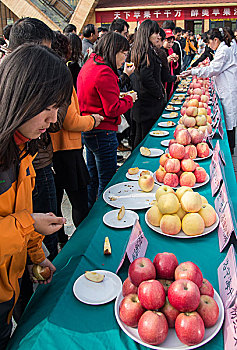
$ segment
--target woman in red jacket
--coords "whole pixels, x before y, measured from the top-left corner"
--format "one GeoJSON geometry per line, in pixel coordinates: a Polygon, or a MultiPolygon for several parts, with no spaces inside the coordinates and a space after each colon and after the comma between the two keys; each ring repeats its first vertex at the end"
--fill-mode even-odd
{"type": "Polygon", "coordinates": [[[82,68],[79,74],[77,82],[77,93],[80,109],[82,115],[95,114],[103,115],[104,119],[99,126],[94,129],[83,134],[83,139],[86,146],[87,156],[87,165],[90,175],[91,181],[88,187],[88,200],[89,208],[91,208],[97,198],[102,192],[116,171],[117,163],[117,148],[118,144],[116,136],[116,132],[121,121],[120,115],[131,109],[137,97],[136,93],[129,93],[124,97],[120,99],[120,94],[117,71],[124,63],[129,49],[129,44],[126,38],[115,32],[109,32],[100,39],[95,49],[95,53],[92,53],[89,59],[82,68]]]}

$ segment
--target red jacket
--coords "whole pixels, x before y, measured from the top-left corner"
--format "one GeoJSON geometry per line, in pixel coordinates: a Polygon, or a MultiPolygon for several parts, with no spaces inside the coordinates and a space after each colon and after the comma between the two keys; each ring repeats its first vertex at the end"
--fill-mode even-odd
{"type": "Polygon", "coordinates": [[[118,78],[111,68],[104,63],[102,57],[91,54],[90,58],[83,66],[79,74],[77,81],[77,95],[78,97],[80,110],[82,115],[97,114],[104,116],[104,121],[101,122],[97,129],[117,131],[117,127],[121,121],[120,115],[131,109],[133,105],[133,101],[131,96],[126,96],[122,98],[119,98],[120,92],[118,84],[118,78]]]}

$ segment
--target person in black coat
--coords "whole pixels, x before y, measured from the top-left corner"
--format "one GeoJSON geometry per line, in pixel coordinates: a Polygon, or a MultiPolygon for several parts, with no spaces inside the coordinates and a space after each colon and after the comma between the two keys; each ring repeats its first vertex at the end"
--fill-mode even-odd
{"type": "Polygon", "coordinates": [[[82,50],[82,43],[81,39],[77,35],[73,33],[68,33],[70,34],[67,34],[68,39],[69,39],[71,51],[71,56],[68,61],[67,64],[71,72],[73,79],[74,88],[75,88],[77,92],[77,78],[81,68],[79,64],[83,59],[82,50]]]}
{"type": "Polygon", "coordinates": [[[155,52],[154,49],[158,42],[159,26],[156,22],[148,19],[142,22],[136,34],[135,40],[131,52],[131,60],[134,64],[135,68],[135,74],[131,78],[133,84],[133,88],[138,94],[138,99],[134,104],[132,111],[133,131],[132,140],[134,140],[133,147],[134,148],[141,142],[162,113],[164,102],[164,89],[161,80],[161,61],[155,52]]]}

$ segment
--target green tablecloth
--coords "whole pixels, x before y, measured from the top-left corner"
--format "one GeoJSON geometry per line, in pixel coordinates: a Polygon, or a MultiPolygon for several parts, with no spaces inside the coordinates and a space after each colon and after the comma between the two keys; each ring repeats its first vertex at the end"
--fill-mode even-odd
{"type": "MultiPolygon", "coordinates": [[[[39,286],[29,304],[10,342],[9,349],[84,349],[88,350],[101,349],[146,349],[133,341],[119,328],[114,315],[114,302],[99,306],[91,306],[81,303],[74,297],[72,289],[74,281],[86,270],[97,269],[105,269],[115,272],[120,262],[129,236],[132,228],[118,230],[107,227],[102,223],[102,218],[105,213],[113,209],[99,198],[88,216],[76,231],[70,240],[54,261],[57,269],[51,284],[39,286]],[[104,236],[109,236],[112,248],[112,256],[104,256],[103,251],[104,236]]],[[[178,239],[157,234],[148,227],[144,220],[145,210],[138,210],[141,226],[148,241],[148,246],[146,256],[153,260],[157,253],[166,251],[174,253],[180,262],[191,260],[199,266],[203,273],[204,277],[211,281],[214,287],[218,292],[217,268],[224,258],[227,250],[220,254],[219,249],[217,230],[205,236],[189,239],[178,239]]],[[[139,146],[111,180],[109,186],[126,180],[125,175],[129,167],[137,166],[154,171],[159,167],[159,158],[146,158],[140,155],[139,146]]],[[[227,140],[226,129],[224,139],[219,141],[226,160],[225,173],[226,181],[235,209],[237,202],[236,181],[227,140]]],[[[161,140],[173,137],[174,128],[169,128],[170,135],[164,138],[147,136],[141,145],[166,149],[159,144],[161,140]]],[[[222,330],[214,339],[200,349],[220,350],[224,348],[222,330]]],[[[210,204],[214,205],[209,183],[197,190],[207,198],[210,204]]],[[[126,260],[119,274],[123,281],[127,276],[128,264],[126,260]]],[[[199,163],[209,172],[210,158],[199,163]]],[[[156,123],[153,129],[158,129],[156,123]]],[[[161,117],[159,121],[166,121],[161,117]]],[[[219,138],[216,134],[215,139],[219,138]]]]}

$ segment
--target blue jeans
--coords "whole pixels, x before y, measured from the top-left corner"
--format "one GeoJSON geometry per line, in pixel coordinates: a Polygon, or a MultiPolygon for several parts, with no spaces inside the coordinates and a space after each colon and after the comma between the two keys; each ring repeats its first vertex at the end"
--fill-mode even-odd
{"type": "Polygon", "coordinates": [[[98,196],[100,196],[106,186],[116,172],[117,164],[117,151],[118,143],[115,131],[105,130],[94,130],[87,132],[83,133],[83,139],[86,149],[87,165],[91,180],[90,184],[88,186],[88,204],[90,210],[98,196]]]}
{"type": "Polygon", "coordinates": [[[193,56],[184,54],[183,65],[182,70],[186,70],[189,66],[191,62],[192,58],[192,57],[193,56]]]}
{"type": "MultiPolygon", "coordinates": [[[[57,204],[56,191],[53,173],[51,168],[53,164],[51,164],[43,168],[35,170],[36,172],[36,178],[35,187],[33,191],[33,212],[38,213],[45,213],[52,212],[57,216],[57,204]]],[[[57,246],[58,240],[57,236],[57,232],[53,234],[45,237],[43,241],[49,251],[50,255],[48,258],[52,261],[58,253],[57,246]]]]}

